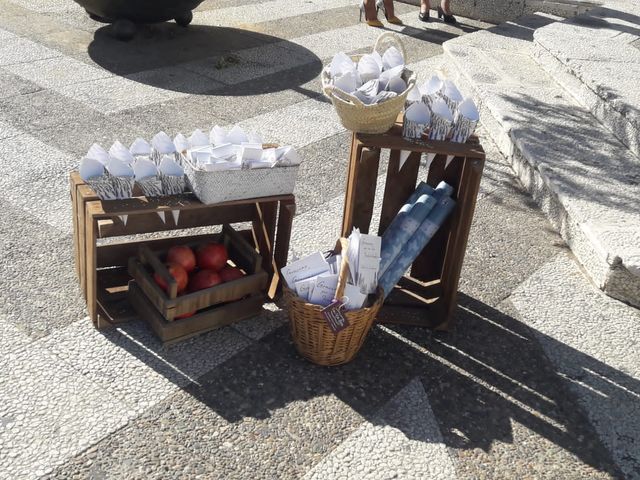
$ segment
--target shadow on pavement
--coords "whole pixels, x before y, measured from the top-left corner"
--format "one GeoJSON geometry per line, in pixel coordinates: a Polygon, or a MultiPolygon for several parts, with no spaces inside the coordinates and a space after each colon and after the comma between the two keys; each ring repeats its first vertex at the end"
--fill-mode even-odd
{"type": "Polygon", "coordinates": [[[194,25],[184,28],[172,23],[142,25],[137,36],[129,42],[118,41],[110,35],[112,26],[108,25],[98,29],[88,48],[88,52],[93,61],[107,70],[136,82],[167,90],[178,91],[183,93],[234,96],[263,94],[295,88],[317,78],[322,68],[321,60],[310,50],[277,37],[234,28],[194,25]],[[275,81],[267,81],[261,77],[269,75],[275,76],[275,81]]]}
{"type": "MultiPolygon", "coordinates": [[[[457,326],[453,332],[441,333],[419,328],[395,326],[381,326],[374,328],[357,358],[351,364],[330,368],[315,366],[297,355],[286,325],[240,351],[231,358],[184,388],[189,393],[229,422],[242,422],[244,418],[268,419],[275,412],[296,401],[305,401],[322,396],[333,396],[372,423],[379,423],[379,412],[396,394],[416,378],[421,380],[447,446],[460,450],[480,449],[488,454],[495,443],[514,443],[513,423],[519,424],[596,469],[618,478],[622,476],[569,386],[570,380],[589,391],[597,392],[590,401],[595,409],[611,408],[610,398],[615,398],[620,411],[610,411],[611,418],[624,421],[624,412],[633,410],[640,397],[640,382],[632,377],[549,337],[543,335],[508,315],[461,293],[457,313],[457,326]],[[560,374],[547,358],[540,344],[541,338],[564,357],[571,359],[571,369],[585,372],[581,379],[572,379],[560,374]]],[[[132,342],[121,346],[145,361],[144,346],[132,342]]],[[[417,437],[400,421],[392,426],[415,440],[427,442],[433,439],[417,437]]],[[[175,371],[189,371],[174,355],[170,360],[175,371]]],[[[163,358],[162,350],[155,353],[163,358]]],[[[285,312],[271,312],[283,316],[285,312]]]]}

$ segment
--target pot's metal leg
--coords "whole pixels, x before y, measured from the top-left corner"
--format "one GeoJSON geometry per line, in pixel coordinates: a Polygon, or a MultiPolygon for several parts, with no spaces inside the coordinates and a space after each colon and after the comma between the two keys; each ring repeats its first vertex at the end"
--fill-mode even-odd
{"type": "Polygon", "coordinates": [[[125,41],[131,40],[135,36],[137,29],[136,25],[131,21],[127,19],[117,19],[113,24],[112,30],[114,37],[120,40],[125,41]]]}
{"type": "Polygon", "coordinates": [[[188,26],[191,22],[193,18],[193,15],[191,11],[188,11],[176,17],[175,20],[177,24],[184,27],[188,26]]]}

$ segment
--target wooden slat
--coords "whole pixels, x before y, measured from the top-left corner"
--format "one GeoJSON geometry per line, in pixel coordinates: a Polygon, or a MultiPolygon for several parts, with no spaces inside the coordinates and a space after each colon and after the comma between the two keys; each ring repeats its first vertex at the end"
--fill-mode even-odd
{"type": "Polygon", "coordinates": [[[391,150],[385,186],[382,209],[381,210],[378,234],[382,235],[398,212],[410,196],[415,191],[418,172],[420,165],[420,154],[415,152],[410,155],[403,166],[402,170],[399,170],[400,160],[400,150],[391,150]]]}
{"type": "Polygon", "coordinates": [[[453,313],[456,303],[457,291],[469,234],[472,222],[484,164],[484,158],[466,158],[462,166],[460,185],[458,192],[458,204],[453,214],[450,239],[447,247],[442,275],[443,295],[443,300],[446,307],[446,314],[447,322],[438,328],[447,329],[451,327],[453,319],[453,313]]]}
{"type": "Polygon", "coordinates": [[[154,307],[138,287],[136,283],[132,281],[129,286],[129,297],[132,304],[142,319],[146,321],[165,344],[175,343],[200,334],[256,315],[261,312],[264,301],[264,294],[255,294],[242,300],[211,308],[197,314],[192,317],[174,321],[166,321],[154,307]]]}
{"type": "Polygon", "coordinates": [[[280,201],[277,229],[276,234],[276,241],[274,249],[274,260],[275,270],[268,291],[269,298],[274,299],[277,295],[281,288],[280,274],[280,270],[287,264],[290,241],[293,223],[296,207],[295,201],[280,201]]]}
{"type": "Polygon", "coordinates": [[[255,243],[263,260],[263,269],[268,273],[271,278],[275,270],[273,259],[275,235],[276,224],[277,206],[277,202],[263,203],[255,204],[255,209],[256,215],[254,216],[253,227],[255,243]]]}
{"type": "MultiPolygon", "coordinates": [[[[139,248],[141,242],[126,241],[97,246],[97,268],[102,268],[116,266],[126,267],[130,257],[137,256],[139,248]]],[[[196,244],[203,243],[219,236],[219,234],[202,234],[198,235],[186,236],[144,240],[145,244],[154,251],[163,250],[167,249],[174,245],[181,244],[196,244]]]]}
{"type": "Polygon", "coordinates": [[[361,148],[359,160],[358,173],[353,190],[355,197],[353,202],[352,225],[359,228],[361,232],[365,234],[369,232],[370,225],[373,214],[373,208],[375,199],[380,156],[380,149],[361,148]]]}
{"type": "Polygon", "coordinates": [[[284,195],[260,198],[258,199],[245,199],[209,205],[203,204],[194,196],[190,194],[167,196],[155,198],[140,197],[121,200],[100,201],[100,209],[93,212],[97,218],[111,218],[120,215],[136,215],[161,211],[167,212],[167,216],[170,216],[171,210],[179,210],[183,213],[192,210],[203,210],[216,209],[223,210],[229,207],[235,207],[245,205],[252,205],[258,202],[262,203],[277,202],[283,200],[290,199],[293,195],[284,195]]]}
{"type": "Polygon", "coordinates": [[[408,150],[423,153],[434,153],[464,157],[472,157],[481,159],[485,159],[485,153],[474,134],[465,144],[454,143],[445,141],[435,141],[424,138],[419,142],[409,142],[402,137],[402,120],[400,114],[395,125],[387,132],[383,134],[366,134],[360,133],[356,134],[357,140],[362,146],[373,148],[388,148],[394,150],[408,150]]]}
{"type": "Polygon", "coordinates": [[[436,301],[442,294],[442,286],[440,281],[426,282],[422,282],[412,277],[404,276],[390,293],[385,301],[385,305],[400,306],[416,308],[428,307],[436,301]]]}
{"type": "Polygon", "coordinates": [[[342,236],[349,236],[353,227],[353,217],[355,209],[356,195],[356,180],[359,174],[360,160],[362,150],[362,146],[357,139],[357,134],[352,133],[352,142],[349,161],[347,181],[345,191],[345,197],[343,211],[342,236]]]}
{"type": "Polygon", "coordinates": [[[86,185],[82,184],[77,186],[76,199],[77,200],[76,209],[78,221],[78,233],[77,231],[80,259],[79,257],[80,275],[80,284],[83,295],[86,299],[86,243],[86,230],[87,226],[86,213],[86,202],[95,201],[97,198],[91,189],[86,185]]]}
{"type": "Polygon", "coordinates": [[[90,201],[86,205],[86,215],[85,244],[86,278],[86,297],[88,313],[91,320],[98,329],[106,327],[109,325],[101,325],[99,319],[96,306],[97,298],[97,285],[96,272],[97,254],[96,249],[97,227],[96,222],[91,215],[89,209],[90,201]]]}
{"type": "MultiPolygon", "coordinates": [[[[157,213],[130,214],[126,226],[116,217],[100,220],[100,238],[130,235],[190,228],[228,223],[235,223],[251,221],[255,218],[255,208],[253,204],[231,206],[229,207],[210,207],[203,209],[181,211],[177,226],[174,222],[171,212],[165,212],[166,223],[163,223],[157,213]]],[[[98,201],[93,208],[98,212],[102,210],[102,202],[98,201]]],[[[97,212],[96,216],[101,216],[97,212]]]]}

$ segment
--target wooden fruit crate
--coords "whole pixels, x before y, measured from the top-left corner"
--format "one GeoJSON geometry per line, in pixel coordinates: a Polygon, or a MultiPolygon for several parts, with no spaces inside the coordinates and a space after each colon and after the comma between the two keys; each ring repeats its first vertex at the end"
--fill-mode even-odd
{"type": "Polygon", "coordinates": [[[293,218],[295,211],[295,197],[291,195],[241,200],[212,205],[202,204],[193,194],[187,194],[154,198],[136,197],[124,200],[101,201],[75,171],[70,176],[70,190],[73,210],[74,242],[77,275],[81,290],[86,300],[89,317],[97,328],[102,329],[138,318],[136,311],[132,308],[127,291],[131,278],[128,272],[128,259],[137,255],[141,243],[147,244],[151,250],[164,250],[177,243],[198,243],[211,236],[212,231],[203,235],[180,236],[180,241],[176,237],[153,239],[140,239],[139,235],[160,232],[178,232],[183,229],[210,227],[231,223],[249,222],[249,229],[237,232],[261,255],[263,271],[269,276],[266,292],[271,299],[278,294],[280,268],[286,265],[293,218]],[[123,241],[117,241],[115,237],[129,237],[123,241]]]}
{"type": "MultiPolygon", "coordinates": [[[[239,300],[251,294],[258,294],[264,292],[268,279],[268,275],[262,268],[262,259],[240,234],[236,232],[228,225],[224,225],[222,233],[203,239],[198,243],[187,244],[195,249],[201,245],[212,242],[224,244],[227,249],[230,259],[234,265],[245,271],[246,275],[242,278],[206,289],[178,296],[176,282],[170,275],[162,260],[166,257],[166,250],[158,251],[152,251],[144,244],[140,246],[138,257],[129,258],[129,273],[136,282],[138,287],[167,322],[171,322],[177,317],[195,311],[199,311],[218,304],[239,300]],[[153,279],[154,273],[163,278],[169,287],[168,292],[163,291],[153,279]]],[[[207,311],[202,311],[197,314],[203,317],[207,311]]]]}

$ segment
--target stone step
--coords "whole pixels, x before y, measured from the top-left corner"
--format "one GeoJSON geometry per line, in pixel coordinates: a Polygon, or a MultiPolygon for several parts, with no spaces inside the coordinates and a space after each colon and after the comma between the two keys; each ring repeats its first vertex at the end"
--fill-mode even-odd
{"type": "Polygon", "coordinates": [[[574,18],[548,25],[534,32],[534,59],[584,106],[636,154],[640,156],[640,89],[638,85],[640,72],[640,5],[629,2],[623,5],[606,5],[574,18]]]}
{"type": "Polygon", "coordinates": [[[640,163],[631,152],[546,72],[532,59],[534,31],[557,21],[558,17],[536,14],[449,41],[444,44],[446,70],[465,93],[474,97],[481,109],[481,120],[505,156],[510,159],[515,172],[568,244],[595,283],[608,294],[636,306],[640,306],[640,163]]]}

